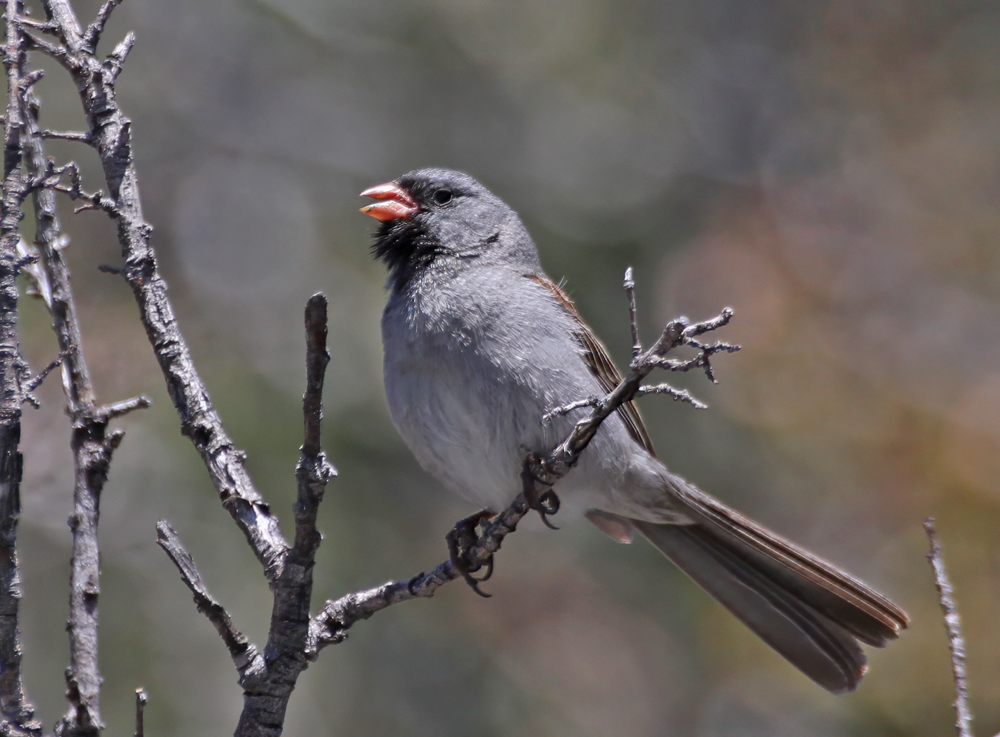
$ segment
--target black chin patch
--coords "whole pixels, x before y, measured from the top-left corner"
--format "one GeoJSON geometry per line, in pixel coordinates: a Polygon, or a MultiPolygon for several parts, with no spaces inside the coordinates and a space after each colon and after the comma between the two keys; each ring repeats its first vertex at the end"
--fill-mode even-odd
{"type": "Polygon", "coordinates": [[[413,220],[395,220],[383,222],[378,228],[372,248],[373,255],[384,262],[390,273],[390,277],[394,290],[403,287],[420,270],[427,267],[442,250],[440,244],[426,233],[419,223],[413,220]]]}

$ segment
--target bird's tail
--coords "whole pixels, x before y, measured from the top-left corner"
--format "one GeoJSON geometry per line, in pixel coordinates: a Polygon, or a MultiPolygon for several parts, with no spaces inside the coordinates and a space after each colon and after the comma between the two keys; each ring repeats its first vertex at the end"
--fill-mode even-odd
{"type": "Polygon", "coordinates": [[[904,611],[877,592],[828,563],[785,540],[696,489],[688,486],[680,496],[695,524],[683,525],[631,521],[635,528],[676,565],[796,667],[826,689],[839,694],[855,690],[866,670],[866,658],[858,641],[881,648],[909,624],[904,611]]]}

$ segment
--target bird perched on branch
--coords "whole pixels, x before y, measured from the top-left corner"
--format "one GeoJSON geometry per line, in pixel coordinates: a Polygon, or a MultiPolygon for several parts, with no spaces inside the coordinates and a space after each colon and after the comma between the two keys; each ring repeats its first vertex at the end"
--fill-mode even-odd
{"type": "MultiPolygon", "coordinates": [[[[563,291],[542,271],[535,245],[516,213],[472,177],[444,169],[423,169],[362,192],[377,201],[361,210],[381,221],[373,251],[389,270],[389,296],[382,320],[385,386],[390,412],[398,430],[422,466],[450,489],[491,510],[504,510],[522,490],[521,474],[526,452],[544,455],[567,437],[586,409],[553,414],[553,410],[608,392],[622,380],[606,352],[563,291]]],[[[853,691],[867,669],[861,643],[882,648],[909,624],[905,612],[877,592],[818,557],[767,530],[670,472],[655,455],[636,408],[629,402],[605,420],[575,467],[554,486],[565,506],[578,508],[600,529],[619,542],[630,542],[637,531],[746,625],[806,675],[833,693],[853,691]]]]}

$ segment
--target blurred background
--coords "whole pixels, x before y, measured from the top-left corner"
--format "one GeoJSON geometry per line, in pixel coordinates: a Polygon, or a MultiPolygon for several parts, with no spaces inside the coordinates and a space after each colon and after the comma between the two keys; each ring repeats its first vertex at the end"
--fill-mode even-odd
{"type": "MultiPolygon", "coordinates": [[[[531,524],[506,541],[485,601],[458,583],[363,622],[303,674],[289,708],[287,735],[661,735],[940,735],[952,730],[950,663],[920,521],[935,514],[966,628],[973,709],[980,735],[1000,732],[1000,289],[1000,6],[996,2],[927,0],[672,0],[432,0],[424,3],[372,0],[130,0],[115,13],[102,52],[132,29],[139,39],[119,81],[120,103],[131,119],[146,214],[180,320],[213,399],[261,489],[289,529],[304,382],[302,307],[320,289],[332,300],[325,447],[339,471],[321,511],[315,602],[431,568],[446,557],[444,533],[472,509],[447,495],[416,464],[391,425],[383,398],[379,325],[385,275],[368,253],[374,222],[357,213],[359,190],[424,165],[469,171],[521,213],[553,278],[560,279],[621,364],[630,342],[621,275],[634,266],[642,328],[648,342],[671,316],[706,318],[731,305],[737,316],[721,338],[744,344],[743,352],[717,360],[718,386],[694,375],[681,382],[711,407],[703,412],[657,397],[640,402],[660,457],[695,483],[867,580],[909,610],[913,626],[888,650],[871,652],[871,673],[851,697],[831,697],[786,664],[644,543],[620,547],[587,525],[557,518],[558,533],[531,524]]],[[[157,518],[173,522],[213,591],[253,641],[265,639],[271,600],[259,566],[226,513],[177,422],[125,283],[96,269],[121,259],[107,218],[63,209],[88,359],[102,402],[147,393],[156,407],[123,420],[128,435],[115,456],[102,506],[102,709],[111,734],[131,732],[134,687],[148,688],[147,734],[231,734],[243,701],[228,654],[153,538],[157,518]]],[[[59,381],[53,378],[41,390],[42,410],[25,412],[22,523],[24,670],[28,688],[48,729],[63,713],[72,468],[59,381]]],[[[38,88],[46,127],[81,129],[79,102],[66,74],[52,64],[38,88]]],[[[40,303],[23,302],[23,346],[36,370],[55,357],[56,346],[40,303]]],[[[90,150],[53,142],[49,153],[81,162],[90,189],[101,180],[90,150]]],[[[88,23],[99,3],[87,0],[76,8],[88,23]]]]}

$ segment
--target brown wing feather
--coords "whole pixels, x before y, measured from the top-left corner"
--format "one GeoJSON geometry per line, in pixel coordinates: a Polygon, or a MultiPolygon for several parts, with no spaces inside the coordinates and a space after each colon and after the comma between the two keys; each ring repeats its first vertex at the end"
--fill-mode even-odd
{"type": "MultiPolygon", "coordinates": [[[[800,668],[834,691],[852,690],[865,671],[864,658],[856,646],[839,634],[840,628],[869,645],[883,646],[909,624],[906,613],[879,593],[830,564],[764,528],[696,488],[688,485],[672,490],[699,524],[688,526],[637,524],[641,532],[695,577],[704,555],[681,561],[674,556],[691,551],[664,547],[671,536],[696,539],[698,551],[738,572],[741,584],[730,590],[714,578],[702,584],[746,622],[750,612],[765,618],[750,626],[800,668]],[[781,629],[784,616],[805,634],[798,650],[768,637],[781,629]],[[767,607],[753,607],[732,596],[749,585],[781,612],[781,617],[770,617],[767,607]],[[829,665],[823,658],[832,659],[837,678],[847,678],[843,684],[824,681],[829,665]],[[822,616],[816,627],[801,619],[815,612],[822,616]],[[824,617],[836,624],[826,627],[824,617]]],[[[574,319],[578,327],[575,334],[586,362],[604,390],[611,391],[622,379],[606,350],[580,317],[569,297],[544,275],[531,278],[547,289],[574,319]]],[[[629,542],[634,521],[594,509],[587,516],[601,529],[619,542],[629,542]]],[[[636,407],[630,402],[617,410],[633,439],[652,453],[652,446],[636,407]]]]}
{"type": "MultiPolygon", "coordinates": [[[[533,275],[528,277],[548,290],[573,318],[579,328],[573,333],[583,349],[583,358],[605,392],[610,392],[621,382],[623,378],[605,348],[582,319],[571,300],[560,287],[545,276],[533,275]]],[[[652,444],[639,413],[633,402],[629,401],[619,407],[617,411],[632,438],[651,454],[655,455],[652,444]]]]}

